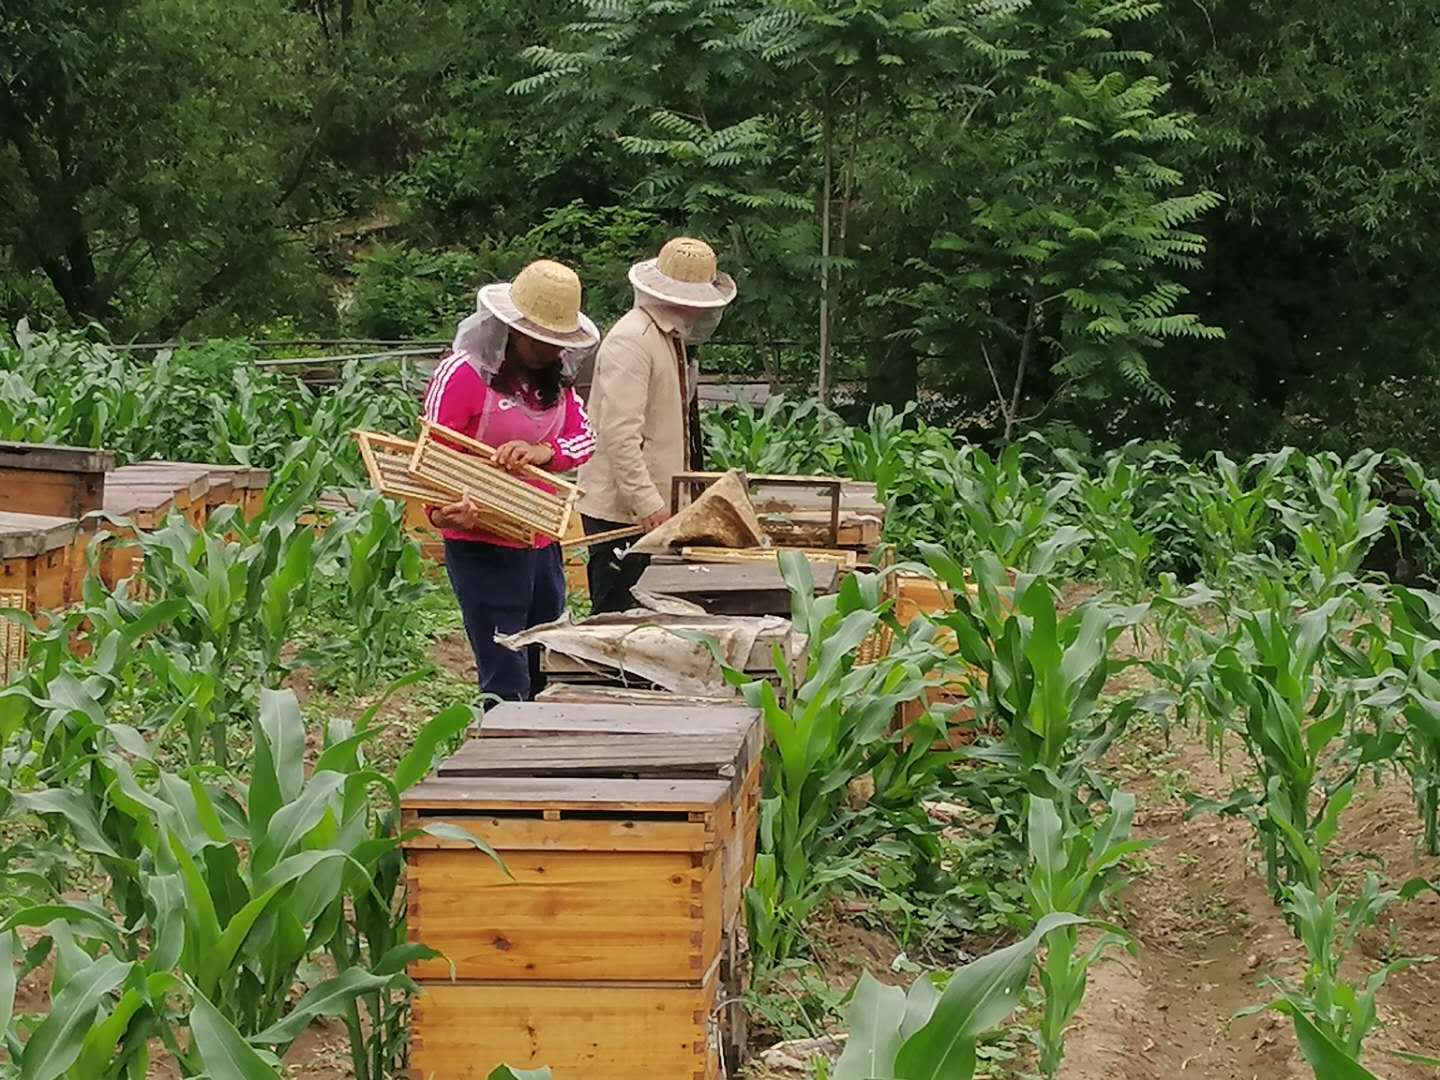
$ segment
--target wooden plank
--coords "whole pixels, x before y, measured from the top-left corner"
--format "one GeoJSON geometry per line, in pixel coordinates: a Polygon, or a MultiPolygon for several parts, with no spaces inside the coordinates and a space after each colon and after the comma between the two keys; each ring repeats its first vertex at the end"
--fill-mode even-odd
{"type": "Polygon", "coordinates": [[[175,491],[168,486],[136,485],[131,484],[116,488],[108,488],[102,509],[105,513],[132,518],[141,513],[164,516],[174,504],[175,491]]]}
{"type": "MultiPolygon", "coordinates": [[[[715,848],[716,835],[704,821],[679,820],[593,819],[559,819],[496,817],[430,810],[404,812],[407,830],[442,821],[477,836],[498,851],[599,851],[622,852],[652,851],[700,853],[715,848]]],[[[445,850],[475,851],[467,842],[422,834],[404,842],[407,850],[445,850]]]]}
{"type": "Polygon", "coordinates": [[[404,795],[401,805],[408,809],[516,810],[537,811],[543,809],[673,814],[691,812],[713,812],[725,802],[730,784],[721,780],[586,779],[437,776],[422,782],[404,795]]]}
{"type": "Polygon", "coordinates": [[[105,473],[115,468],[115,455],[107,450],[54,444],[8,441],[0,441],[0,471],[8,469],[75,473],[105,473]]]}
{"type": "Polygon", "coordinates": [[[414,978],[448,978],[473,979],[576,980],[698,982],[718,954],[718,944],[705,941],[702,902],[707,892],[720,889],[718,855],[668,852],[508,851],[503,868],[477,851],[407,850],[409,932],[412,938],[444,953],[443,958],[415,961],[408,970],[414,978]]]}
{"type": "Polygon", "coordinates": [[[553,1067],[558,1078],[580,1080],[714,1080],[720,1073],[718,1054],[710,1047],[709,1018],[716,1004],[716,983],[713,979],[702,987],[551,986],[426,983],[413,1005],[410,1080],[484,1080],[501,1063],[518,1068],[553,1067]]]}
{"type": "Polygon", "coordinates": [[[681,547],[680,554],[682,561],[690,563],[727,563],[774,562],[778,564],[781,553],[787,551],[801,551],[813,564],[819,562],[834,562],[842,571],[849,572],[856,570],[858,562],[857,554],[854,550],[838,549],[777,547],[765,548],[737,548],[691,547],[681,547]]]}
{"type": "MultiPolygon", "coordinates": [[[[792,607],[791,595],[777,564],[763,563],[731,564],[669,564],[658,560],[652,562],[639,579],[636,591],[679,598],[696,604],[710,614],[725,615],[788,615],[792,607]]],[[[810,563],[817,594],[832,593],[838,585],[839,569],[833,562],[810,563]]]]}
{"type": "MultiPolygon", "coordinates": [[[[788,597],[788,588],[778,566],[765,562],[696,564],[655,560],[642,576],[637,588],[642,591],[672,596],[711,595],[730,593],[761,593],[784,592],[788,597]]],[[[833,591],[837,584],[838,568],[834,563],[809,560],[817,593],[822,594],[833,591]]]]}
{"type": "Polygon", "coordinates": [[[698,695],[681,695],[669,691],[557,682],[552,680],[535,699],[537,703],[554,704],[578,704],[633,705],[643,706],[665,704],[710,707],[733,705],[734,697],[709,697],[698,695]]]}
{"type": "Polygon", "coordinates": [[[740,706],[704,706],[656,704],[636,707],[595,704],[506,703],[492,708],[483,715],[480,732],[483,737],[520,735],[534,737],[564,733],[593,734],[746,734],[760,719],[760,711],[740,706]]]}
{"type": "MultiPolygon", "coordinates": [[[[609,752],[623,759],[634,760],[637,746],[667,745],[692,755],[704,740],[713,740],[719,752],[714,755],[714,764],[728,764],[734,769],[723,774],[727,779],[744,770],[762,753],[764,733],[759,711],[741,706],[677,706],[551,705],[544,703],[502,704],[486,713],[477,734],[483,742],[461,750],[463,755],[488,755],[496,740],[605,740],[609,752]]],[[[559,749],[549,757],[566,758],[569,749],[559,749]]],[[[587,767],[582,770],[587,774],[595,770],[587,767]]]]}
{"type": "Polygon", "coordinates": [[[741,751],[741,740],[734,737],[650,735],[646,736],[604,735],[573,737],[557,735],[538,739],[520,737],[471,740],[437,770],[440,777],[472,776],[589,777],[716,777],[733,780],[736,772],[735,762],[741,751]]]}

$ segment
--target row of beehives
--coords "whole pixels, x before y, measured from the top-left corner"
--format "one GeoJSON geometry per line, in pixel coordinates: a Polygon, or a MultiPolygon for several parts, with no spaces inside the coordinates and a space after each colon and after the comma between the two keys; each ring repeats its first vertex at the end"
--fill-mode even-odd
{"type": "MultiPolygon", "coordinates": [[[[157,528],[171,512],[179,512],[200,527],[219,506],[234,505],[250,516],[260,510],[268,477],[264,470],[206,464],[155,462],[117,468],[108,452],[33,444],[0,443],[0,607],[19,609],[33,616],[66,608],[79,600],[92,565],[110,587],[138,572],[139,549],[122,541],[134,537],[134,529],[157,528]]],[[[9,679],[23,663],[26,637],[19,623],[0,620],[0,683],[9,679]]]]}

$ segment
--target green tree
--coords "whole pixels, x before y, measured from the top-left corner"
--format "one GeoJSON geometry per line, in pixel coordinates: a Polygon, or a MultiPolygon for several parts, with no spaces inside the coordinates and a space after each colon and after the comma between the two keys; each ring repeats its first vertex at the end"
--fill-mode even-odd
{"type": "Polygon", "coordinates": [[[951,182],[938,194],[947,214],[922,265],[928,279],[915,290],[924,349],[971,378],[987,377],[1004,440],[1044,413],[1057,397],[1168,402],[1171,394],[1152,372],[1146,354],[1171,337],[1219,338],[1222,331],[1176,309],[1186,290],[1169,276],[1174,269],[1198,267],[1205,238],[1188,226],[1221,201],[1212,191],[1186,191],[1181,173],[1169,163],[1177,146],[1194,136],[1186,116],[1163,109],[1167,85],[1142,70],[1152,57],[1116,42],[1122,26],[1152,16],[1157,6],[1142,0],[1061,0],[1028,8],[1014,40],[1020,57],[997,72],[978,123],[963,131],[941,133],[951,182]]]}
{"type": "Polygon", "coordinates": [[[688,223],[712,239],[725,237],[731,258],[742,267],[741,317],[769,343],[770,372],[777,370],[778,343],[800,322],[816,324],[820,396],[830,394],[836,298],[858,303],[868,281],[860,251],[850,241],[852,219],[875,193],[864,189],[866,155],[880,132],[904,126],[912,114],[934,110],[934,88],[960,77],[988,47],[983,34],[1019,5],[1019,0],[981,3],[934,2],[918,5],[900,0],[594,0],[554,46],[533,47],[526,55],[541,71],[515,87],[577,117],[576,123],[598,124],[643,163],[636,191],[647,204],[688,223]],[[848,297],[837,289],[840,273],[854,274],[857,287],[848,297]]]}
{"type": "Polygon", "coordinates": [[[255,0],[40,0],[0,6],[0,253],[18,275],[42,274],[70,320],[102,322],[120,333],[167,337],[190,325],[209,326],[225,310],[325,312],[329,290],[311,258],[335,222],[362,206],[364,164],[385,161],[379,125],[404,118],[409,86],[434,74],[420,61],[424,31],[436,21],[418,1],[366,6],[363,19],[346,7],[343,35],[311,12],[255,0]]]}
{"type": "Polygon", "coordinates": [[[1202,364],[1190,343],[1171,341],[1159,361],[1176,391],[1175,405],[1137,413],[1128,437],[1164,424],[1193,450],[1223,444],[1241,452],[1288,442],[1348,451],[1363,445],[1406,445],[1434,461],[1440,454],[1432,435],[1440,330],[1433,308],[1440,212],[1440,30],[1431,4],[1391,0],[1365,8],[1317,0],[1292,3],[1204,0],[1173,5],[1141,28],[1146,46],[1156,53],[1180,106],[1196,113],[1196,138],[1180,149],[1185,174],[1222,194],[1226,203],[1204,223],[1209,248],[1203,268],[1183,274],[1203,318],[1227,327],[1228,341],[1204,347],[1202,364]]]}

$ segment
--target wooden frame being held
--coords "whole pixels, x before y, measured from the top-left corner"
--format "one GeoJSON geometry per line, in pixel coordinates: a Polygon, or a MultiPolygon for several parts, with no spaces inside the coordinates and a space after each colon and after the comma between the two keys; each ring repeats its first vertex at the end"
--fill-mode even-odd
{"type": "Polygon", "coordinates": [[[425,505],[442,506],[454,500],[449,491],[415,477],[408,471],[416,446],[416,442],[387,435],[358,430],[353,432],[373,488],[379,493],[389,498],[425,505]]]}
{"type": "Polygon", "coordinates": [[[538,467],[528,465],[513,474],[495,465],[495,449],[449,428],[426,422],[409,463],[409,474],[417,481],[445,491],[452,501],[467,496],[486,520],[486,527],[497,534],[528,545],[537,533],[559,542],[566,539],[580,488],[538,467]],[[525,478],[541,481],[546,488],[537,488],[525,478]]]}

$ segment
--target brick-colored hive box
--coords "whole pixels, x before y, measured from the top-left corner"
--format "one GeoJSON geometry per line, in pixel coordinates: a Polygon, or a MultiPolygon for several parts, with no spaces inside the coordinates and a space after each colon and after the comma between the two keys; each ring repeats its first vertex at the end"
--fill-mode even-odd
{"type": "Polygon", "coordinates": [[[408,826],[447,822],[479,837],[499,854],[505,869],[464,841],[425,835],[407,844],[410,937],[445,954],[410,967],[422,990],[412,1014],[412,1078],[486,1077],[498,1064],[553,1068],[558,1076],[627,1080],[638,1075],[707,1080],[721,1074],[719,1046],[728,1035],[716,1011],[738,966],[733,953],[744,890],[754,863],[761,739],[758,713],[740,707],[537,704],[499,706],[485,716],[481,732],[403,801],[408,826]]]}

